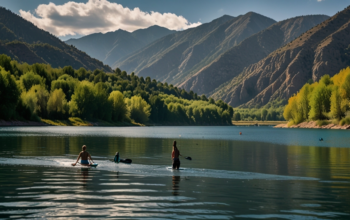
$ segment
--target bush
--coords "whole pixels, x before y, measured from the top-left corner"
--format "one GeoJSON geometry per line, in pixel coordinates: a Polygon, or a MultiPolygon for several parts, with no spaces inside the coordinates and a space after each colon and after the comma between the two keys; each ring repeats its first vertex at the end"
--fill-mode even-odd
{"type": "Polygon", "coordinates": [[[130,118],[136,122],[141,123],[146,123],[148,120],[151,113],[151,106],[144,100],[140,97],[138,96],[134,96],[130,99],[126,98],[125,102],[129,110],[130,114],[130,118]]]}
{"type": "Polygon", "coordinates": [[[350,125],[350,117],[345,117],[347,118],[343,118],[340,122],[340,124],[341,126],[346,125],[350,125]]]}
{"type": "Polygon", "coordinates": [[[315,123],[317,123],[317,125],[321,127],[322,126],[327,125],[330,123],[328,121],[324,120],[319,120],[315,123]]]}

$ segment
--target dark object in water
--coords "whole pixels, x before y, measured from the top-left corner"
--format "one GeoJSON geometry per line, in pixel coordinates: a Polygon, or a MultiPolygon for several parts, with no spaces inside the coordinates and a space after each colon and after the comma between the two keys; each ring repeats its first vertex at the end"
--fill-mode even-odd
{"type": "Polygon", "coordinates": [[[323,141],[323,138],[319,138],[319,141],[323,141]]]}
{"type": "Polygon", "coordinates": [[[185,159],[189,160],[193,160],[192,159],[191,157],[185,157],[185,159]]]}
{"type": "Polygon", "coordinates": [[[120,152],[116,152],[114,159],[114,162],[117,163],[121,162],[124,163],[128,163],[128,164],[132,163],[132,160],[130,159],[121,159],[119,153],[120,152]]]}

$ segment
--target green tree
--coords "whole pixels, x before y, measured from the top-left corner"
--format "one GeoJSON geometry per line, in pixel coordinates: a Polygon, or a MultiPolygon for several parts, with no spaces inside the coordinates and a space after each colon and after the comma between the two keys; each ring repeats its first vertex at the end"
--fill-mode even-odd
{"type": "Polygon", "coordinates": [[[111,104],[112,106],[112,120],[116,122],[119,122],[127,120],[129,116],[129,111],[125,102],[124,103],[124,98],[122,93],[119,91],[113,91],[109,96],[108,100],[111,104]]]}
{"type": "Polygon", "coordinates": [[[333,91],[330,100],[331,98],[331,104],[330,113],[332,117],[336,119],[340,119],[344,116],[347,109],[346,106],[347,108],[346,103],[344,106],[344,103],[341,97],[338,87],[335,87],[333,91]]]}
{"type": "Polygon", "coordinates": [[[154,122],[161,122],[165,120],[166,118],[167,111],[167,107],[165,103],[156,95],[154,96],[153,96],[149,99],[149,103],[151,106],[151,112],[150,119],[154,122]]]}
{"type": "Polygon", "coordinates": [[[241,119],[241,114],[239,112],[235,112],[233,117],[234,119],[234,121],[240,121],[241,119]]]}
{"type": "Polygon", "coordinates": [[[73,70],[72,66],[65,66],[62,70],[63,73],[73,77],[75,76],[74,72],[75,74],[74,68],[73,70]]]}
{"type": "Polygon", "coordinates": [[[49,94],[47,90],[41,85],[35,85],[31,87],[31,88],[28,92],[24,93],[23,94],[24,99],[23,99],[25,104],[31,109],[32,115],[36,115],[42,117],[47,117],[47,103],[49,98],[49,94]]]}
{"type": "Polygon", "coordinates": [[[95,100],[95,105],[98,106],[94,114],[95,118],[103,119],[108,121],[111,120],[112,114],[112,106],[110,102],[108,102],[108,99],[109,95],[107,91],[108,89],[107,85],[104,83],[100,82],[96,84],[95,85],[95,96],[96,102],[95,100]]]}
{"type": "Polygon", "coordinates": [[[266,117],[268,113],[269,112],[265,109],[262,109],[261,112],[261,120],[264,121],[267,119],[266,117]]]}
{"type": "Polygon", "coordinates": [[[11,58],[8,56],[4,54],[1,54],[0,57],[0,67],[4,67],[2,68],[6,71],[8,71],[12,74],[14,74],[14,72],[13,68],[11,64],[11,58]]]}
{"type": "Polygon", "coordinates": [[[74,93],[75,89],[79,83],[80,82],[76,80],[71,77],[65,78],[63,76],[68,76],[67,73],[56,80],[52,81],[51,86],[51,91],[53,91],[57,89],[62,89],[66,96],[68,101],[70,101],[72,96],[74,93]]]}
{"type": "Polygon", "coordinates": [[[94,87],[92,83],[85,81],[83,81],[77,86],[70,102],[69,103],[69,113],[73,116],[77,116],[85,118],[91,118],[96,109],[96,100],[94,91],[94,87]]]}
{"type": "Polygon", "coordinates": [[[327,87],[324,83],[321,83],[317,85],[313,91],[310,102],[310,107],[309,117],[313,120],[325,119],[326,117],[324,113],[325,113],[329,112],[330,108],[331,87],[327,87]]]}
{"type": "Polygon", "coordinates": [[[130,118],[139,123],[146,123],[148,120],[151,113],[151,106],[144,100],[140,97],[138,96],[134,96],[130,99],[126,99],[125,101],[128,107],[130,114],[130,118]]]}
{"type": "Polygon", "coordinates": [[[66,96],[62,89],[57,89],[52,92],[51,92],[47,105],[47,109],[49,117],[56,119],[63,119],[67,118],[68,113],[69,109],[68,102],[67,104],[66,96]]]}
{"type": "Polygon", "coordinates": [[[23,91],[29,91],[32,86],[34,85],[38,85],[45,86],[45,79],[31,71],[29,71],[20,77],[20,85],[23,91]]]}
{"type": "Polygon", "coordinates": [[[1,67],[0,68],[0,117],[1,119],[5,119],[7,120],[12,118],[15,114],[16,107],[19,100],[20,94],[19,88],[17,86],[14,76],[11,75],[10,72],[5,71],[5,69],[1,67]]]}

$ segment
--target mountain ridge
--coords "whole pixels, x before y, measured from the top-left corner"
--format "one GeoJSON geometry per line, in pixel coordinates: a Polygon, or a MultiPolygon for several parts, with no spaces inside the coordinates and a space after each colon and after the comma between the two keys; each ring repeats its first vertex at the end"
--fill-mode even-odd
{"type": "Polygon", "coordinates": [[[274,20],[256,13],[251,12],[237,17],[223,16],[208,23],[202,24],[201,26],[166,36],[149,45],[143,49],[122,60],[114,65],[129,72],[131,71],[140,76],[150,76],[164,82],[172,83],[176,85],[180,83],[196,69],[200,68],[215,57],[215,53],[220,54],[232,46],[237,44],[247,37],[276,22],[274,20]]]}
{"type": "Polygon", "coordinates": [[[83,67],[90,70],[98,69],[102,69],[106,71],[112,71],[110,67],[104,64],[100,61],[92,58],[85,53],[73,47],[69,46],[50,33],[40,29],[30,22],[24,19],[18,15],[0,6],[0,52],[5,54],[21,62],[25,62],[32,64],[39,61],[45,63],[50,64],[54,67],[61,67],[71,65],[76,69],[83,67]]]}
{"type": "Polygon", "coordinates": [[[330,17],[322,15],[311,15],[309,16],[300,16],[288,19],[278,22],[263,30],[251,36],[244,40],[238,45],[235,46],[228,50],[208,65],[204,67],[191,77],[178,86],[179,87],[199,93],[208,95],[214,91],[224,83],[230,80],[242,72],[244,68],[262,59],[275,50],[282,46],[287,42],[289,42],[307,30],[320,23],[330,17]]]}
{"type": "Polygon", "coordinates": [[[232,106],[253,107],[262,106],[276,99],[286,99],[299,90],[310,78],[314,81],[319,80],[321,76],[328,74],[332,76],[350,64],[350,57],[346,55],[345,50],[349,47],[350,43],[349,34],[350,36],[350,7],[347,8],[309,30],[288,44],[272,52],[265,58],[256,63],[249,66],[241,73],[239,77],[233,79],[229,84],[212,96],[225,100],[232,106]]]}
{"type": "Polygon", "coordinates": [[[85,36],[78,39],[71,39],[64,42],[74,46],[79,49],[84,51],[93,57],[102,61],[106,63],[111,66],[117,61],[122,58],[144,47],[150,43],[162,37],[175,32],[160,26],[155,25],[144,29],[140,29],[130,32],[120,29],[112,32],[102,33],[96,33],[85,36]]]}

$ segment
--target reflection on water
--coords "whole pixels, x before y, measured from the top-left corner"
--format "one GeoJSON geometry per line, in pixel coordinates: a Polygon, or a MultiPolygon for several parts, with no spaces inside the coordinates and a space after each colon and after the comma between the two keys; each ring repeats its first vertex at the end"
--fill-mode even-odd
{"type": "Polygon", "coordinates": [[[57,128],[0,128],[0,218],[111,218],[212,219],[240,219],[269,218],[292,219],[350,219],[350,148],[343,143],[350,141],[350,132],[295,130],[276,130],[269,128],[246,128],[240,137],[233,127],[178,127],[172,128],[162,127],[145,129],[135,128],[74,128],[77,130],[57,128]],[[85,143],[88,147],[88,151],[99,164],[97,168],[82,169],[70,166],[85,143]],[[182,160],[182,166],[186,170],[176,171],[165,169],[171,165],[169,157],[175,136],[182,154],[192,157],[192,161],[182,160]],[[114,164],[111,160],[117,150],[123,158],[132,158],[133,164],[114,164]],[[323,136],[324,142],[316,141],[323,136]],[[213,136],[219,137],[214,141],[213,136]]]}
{"type": "Polygon", "coordinates": [[[179,190],[180,176],[172,176],[172,193],[175,197],[176,196],[180,195],[179,190]]]}
{"type": "Polygon", "coordinates": [[[80,172],[82,176],[81,180],[80,180],[82,183],[83,188],[86,189],[87,185],[87,183],[89,175],[89,168],[81,168],[81,171],[80,172]]]}

